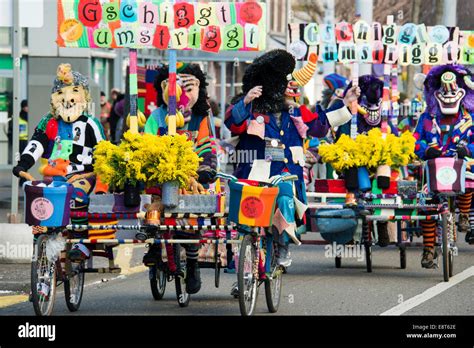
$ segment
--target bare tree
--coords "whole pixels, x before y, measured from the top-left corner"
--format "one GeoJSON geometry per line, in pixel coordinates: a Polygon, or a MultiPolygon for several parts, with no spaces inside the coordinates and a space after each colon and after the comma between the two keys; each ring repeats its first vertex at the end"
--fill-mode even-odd
{"type": "Polygon", "coordinates": [[[324,7],[319,1],[315,0],[292,0],[292,8],[294,12],[305,17],[302,19],[306,19],[312,22],[321,22],[324,15],[324,7]]]}

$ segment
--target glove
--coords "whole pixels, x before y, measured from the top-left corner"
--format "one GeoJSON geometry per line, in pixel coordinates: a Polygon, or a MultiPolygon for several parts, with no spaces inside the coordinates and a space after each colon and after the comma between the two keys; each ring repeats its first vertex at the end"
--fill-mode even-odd
{"type": "Polygon", "coordinates": [[[201,183],[205,184],[210,183],[215,181],[215,178],[217,174],[217,172],[216,170],[206,166],[207,167],[198,169],[197,173],[198,175],[198,181],[201,183]]]}
{"type": "Polygon", "coordinates": [[[461,146],[457,148],[456,151],[458,155],[458,158],[462,159],[466,157],[470,157],[470,152],[468,148],[464,146],[461,146]]]}
{"type": "Polygon", "coordinates": [[[18,165],[14,167],[13,167],[12,171],[15,176],[19,178],[20,176],[20,172],[26,172],[26,170],[23,166],[19,165],[18,165]]]}
{"type": "Polygon", "coordinates": [[[425,155],[425,159],[427,160],[437,158],[441,156],[442,154],[443,153],[439,150],[435,148],[431,147],[430,147],[426,150],[425,155]]]}

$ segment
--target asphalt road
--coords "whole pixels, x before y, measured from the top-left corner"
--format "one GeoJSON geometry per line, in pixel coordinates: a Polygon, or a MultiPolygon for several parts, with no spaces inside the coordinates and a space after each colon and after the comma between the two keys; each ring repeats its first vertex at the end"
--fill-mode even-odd
{"type": "MultiPolygon", "coordinates": [[[[407,269],[403,270],[399,269],[398,249],[391,247],[383,248],[375,247],[373,251],[373,273],[366,273],[365,262],[354,259],[342,259],[342,268],[336,270],[333,258],[325,257],[325,246],[305,245],[292,248],[293,264],[284,276],[281,304],[277,315],[379,315],[392,309],[392,313],[414,315],[474,315],[473,291],[474,285],[474,247],[459,241],[459,254],[455,259],[454,271],[457,275],[448,283],[442,283],[442,269],[424,270],[420,267],[421,248],[412,248],[407,250],[407,269]]],[[[221,283],[219,288],[214,288],[214,270],[202,269],[203,286],[200,292],[192,296],[189,307],[183,308],[178,307],[173,283],[168,283],[165,296],[161,301],[154,301],[150,291],[147,273],[143,271],[133,273],[134,267],[129,275],[103,277],[109,281],[102,281],[97,277],[88,279],[80,311],[71,314],[64,304],[62,286],[59,290],[54,315],[240,315],[238,301],[229,295],[231,287],[236,280],[235,274],[221,274],[221,283]]],[[[34,315],[31,303],[23,302],[0,309],[0,315],[34,315]]],[[[263,286],[259,294],[256,315],[274,315],[267,312],[263,286]]],[[[135,258],[139,258],[143,251],[139,249],[133,253],[140,253],[135,258]]]]}

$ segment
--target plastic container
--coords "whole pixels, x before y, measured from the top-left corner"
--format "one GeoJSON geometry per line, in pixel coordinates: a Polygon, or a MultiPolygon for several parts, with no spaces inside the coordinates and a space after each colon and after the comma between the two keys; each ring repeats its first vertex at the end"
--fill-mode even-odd
{"type": "Polygon", "coordinates": [[[279,187],[269,187],[269,183],[247,180],[236,181],[229,182],[230,192],[229,215],[229,220],[235,223],[255,227],[267,227],[271,226],[277,197],[279,193],[279,187]]]}
{"type": "Polygon", "coordinates": [[[39,181],[26,181],[23,186],[25,193],[25,222],[29,225],[35,226],[58,227],[65,226],[69,223],[70,215],[70,203],[73,191],[73,185],[60,181],[47,182],[39,181]]]}
{"type": "Polygon", "coordinates": [[[350,209],[341,209],[337,210],[329,209],[322,209],[317,211],[318,218],[316,218],[316,226],[323,239],[329,242],[335,242],[338,244],[344,244],[352,240],[356,231],[358,223],[354,210],[350,209]],[[334,217],[333,216],[350,217],[354,217],[354,219],[344,218],[339,219],[334,217]],[[333,217],[328,218],[320,217],[324,215],[333,217]]]}

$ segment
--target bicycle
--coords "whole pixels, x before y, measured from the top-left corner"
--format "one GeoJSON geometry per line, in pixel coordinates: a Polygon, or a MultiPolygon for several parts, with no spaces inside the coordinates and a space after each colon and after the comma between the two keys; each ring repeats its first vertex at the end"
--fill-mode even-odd
{"type": "Polygon", "coordinates": [[[237,224],[237,231],[243,236],[238,255],[237,279],[238,295],[240,312],[244,316],[250,316],[254,313],[259,287],[264,283],[266,303],[269,312],[273,313],[277,312],[280,303],[282,283],[283,267],[277,264],[278,250],[277,240],[269,229],[271,225],[271,219],[275,211],[275,201],[270,208],[262,206],[254,207],[251,200],[259,200],[249,192],[247,196],[249,206],[245,206],[244,200],[236,199],[238,192],[242,190],[243,184],[250,185],[246,187],[257,187],[263,190],[270,188],[272,197],[276,201],[278,193],[278,184],[283,181],[297,181],[297,175],[278,176],[271,183],[265,183],[248,180],[240,180],[233,176],[227,175],[220,175],[221,178],[230,180],[229,185],[231,189],[230,194],[229,220],[237,224]],[[267,219],[257,220],[262,217],[267,212],[267,219]]]}

